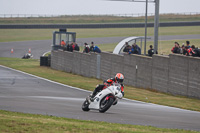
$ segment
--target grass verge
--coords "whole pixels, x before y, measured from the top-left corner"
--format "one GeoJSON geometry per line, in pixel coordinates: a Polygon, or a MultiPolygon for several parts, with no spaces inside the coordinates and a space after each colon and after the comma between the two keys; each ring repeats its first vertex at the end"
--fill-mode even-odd
{"type": "Polygon", "coordinates": [[[103,122],[91,121],[81,120],[77,120],[65,118],[50,116],[39,115],[29,114],[19,113],[15,112],[3,111],[0,110],[0,132],[3,133],[14,133],[12,132],[21,133],[25,132],[28,133],[41,133],[39,132],[48,133],[68,133],[72,132],[79,133],[94,133],[92,132],[101,133],[109,132],[112,133],[161,133],[165,132],[166,133],[194,133],[197,131],[189,131],[177,129],[168,129],[158,128],[150,126],[139,126],[131,125],[119,124],[103,122]]]}
{"type": "MultiPolygon", "coordinates": [[[[102,83],[102,80],[100,80],[93,78],[89,78],[78,75],[73,74],[60,71],[54,70],[48,67],[43,67],[39,66],[39,60],[32,59],[28,60],[13,58],[8,58],[0,57],[0,64],[6,66],[19,70],[39,76],[45,78],[65,84],[72,86],[77,87],[88,90],[93,91],[96,85],[102,83]]],[[[146,102],[169,106],[176,107],[189,110],[200,111],[200,100],[179,96],[173,96],[168,94],[156,92],[154,91],[136,88],[129,86],[125,86],[125,97],[127,98],[141,101],[146,102]]]]}
{"type": "MultiPolygon", "coordinates": [[[[127,17],[119,16],[114,16],[112,15],[108,16],[104,15],[100,16],[96,15],[85,15],[79,16],[81,15],[67,16],[68,15],[64,16],[65,15],[58,17],[25,17],[17,18],[13,17],[9,18],[0,18],[0,24],[71,24],[98,23],[144,23],[145,21],[145,16],[137,17],[131,17],[125,16],[127,17]]],[[[160,22],[169,22],[188,21],[199,21],[200,19],[200,14],[192,15],[188,14],[188,15],[167,14],[160,14],[159,19],[160,22]]],[[[148,16],[148,22],[154,22],[154,16],[148,16]]]]}
{"type": "MultiPolygon", "coordinates": [[[[54,31],[58,31],[58,29],[0,29],[0,42],[20,41],[33,40],[48,40],[52,39],[52,32],[54,31]]],[[[68,29],[69,32],[76,32],[77,34],[77,38],[85,38],[104,37],[119,37],[138,36],[144,36],[145,29],[143,28],[108,28],[106,29],[68,29]]],[[[200,34],[200,26],[186,26],[184,27],[160,27],[159,30],[159,35],[185,35],[200,34]]],[[[148,28],[148,36],[153,36],[154,34],[154,28],[148,28]]]]}

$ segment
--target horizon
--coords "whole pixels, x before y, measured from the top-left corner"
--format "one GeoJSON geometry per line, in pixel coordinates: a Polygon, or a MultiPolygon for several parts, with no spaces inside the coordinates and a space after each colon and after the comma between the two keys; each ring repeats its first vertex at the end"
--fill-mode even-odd
{"type": "MultiPolygon", "coordinates": [[[[55,2],[56,1],[50,0],[36,0],[32,1],[22,0],[14,1],[16,0],[2,0],[0,7],[0,10],[1,14],[37,14],[68,15],[85,15],[92,14],[90,15],[115,14],[136,14],[141,13],[139,14],[145,13],[145,2],[129,2],[117,1],[95,0],[84,0],[86,1],[80,0],[59,0],[55,2]]],[[[200,7],[199,9],[200,1],[194,0],[160,0],[160,14],[167,13],[181,13],[200,12],[200,7]]],[[[148,6],[148,13],[153,13],[155,12],[154,3],[149,3],[148,6]]]]}

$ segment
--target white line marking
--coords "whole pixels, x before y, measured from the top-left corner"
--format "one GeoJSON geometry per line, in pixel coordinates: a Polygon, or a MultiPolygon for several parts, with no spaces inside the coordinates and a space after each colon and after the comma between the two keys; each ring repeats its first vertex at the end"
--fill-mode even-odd
{"type": "Polygon", "coordinates": [[[86,90],[75,87],[74,87],[60,83],[47,79],[34,75],[28,73],[18,70],[4,66],[0,65],[0,67],[1,67],[15,71],[21,73],[34,77],[40,79],[53,83],[63,86],[78,90],[80,90],[86,92],[92,92],[87,90],[86,90]]]}
{"type": "Polygon", "coordinates": [[[52,51],[48,51],[46,52],[41,56],[44,56],[48,53],[52,51]]]}

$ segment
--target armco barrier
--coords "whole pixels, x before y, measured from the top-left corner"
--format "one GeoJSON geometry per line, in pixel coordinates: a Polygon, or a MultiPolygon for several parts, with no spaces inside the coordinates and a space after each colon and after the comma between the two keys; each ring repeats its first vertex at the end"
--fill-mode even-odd
{"type": "Polygon", "coordinates": [[[148,89],[153,89],[157,90],[161,92],[169,93],[175,95],[179,95],[198,98],[200,99],[200,58],[190,57],[185,56],[181,55],[177,55],[173,54],[169,56],[154,55],[152,58],[150,57],[139,55],[127,55],[129,54],[122,55],[118,55],[110,53],[102,52],[101,54],[91,53],[89,54],[77,52],[70,52],[58,50],[56,51],[52,51],[51,60],[51,67],[54,69],[63,71],[70,72],[88,77],[92,77],[99,78],[103,80],[112,77],[119,72],[123,73],[125,77],[124,84],[134,86],[141,88],[148,89]]]}

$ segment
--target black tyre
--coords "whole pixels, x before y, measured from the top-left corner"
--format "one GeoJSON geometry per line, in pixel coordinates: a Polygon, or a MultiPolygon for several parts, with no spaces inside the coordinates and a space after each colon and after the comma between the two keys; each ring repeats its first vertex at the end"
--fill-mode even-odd
{"type": "Polygon", "coordinates": [[[111,96],[107,101],[106,99],[107,95],[106,97],[102,99],[100,103],[99,112],[103,113],[107,111],[112,105],[114,101],[114,100],[111,96]]]}
{"type": "Polygon", "coordinates": [[[119,102],[117,100],[113,102],[113,105],[115,105],[119,102]]]}
{"type": "Polygon", "coordinates": [[[82,106],[82,110],[85,111],[89,111],[90,110],[89,107],[89,102],[86,100],[85,100],[82,106]]]}

